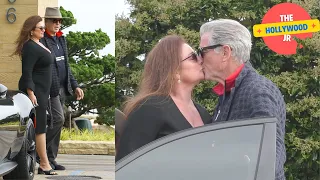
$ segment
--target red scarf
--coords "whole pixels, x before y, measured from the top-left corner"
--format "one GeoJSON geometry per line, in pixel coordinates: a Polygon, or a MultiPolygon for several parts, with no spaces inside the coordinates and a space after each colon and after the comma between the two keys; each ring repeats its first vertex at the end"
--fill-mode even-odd
{"type": "MultiPolygon", "coordinates": [[[[243,68],[244,66],[244,64],[243,64],[235,70],[226,80],[225,83],[226,81],[226,92],[230,92],[231,90],[235,85],[235,81],[238,76],[243,68]]],[[[224,93],[224,88],[223,84],[220,83],[218,84],[212,89],[214,93],[215,93],[219,96],[223,95],[224,93]]]]}
{"type": "MultiPolygon", "coordinates": [[[[63,33],[60,29],[56,34],[57,37],[61,37],[63,34],[63,33]]],[[[52,37],[48,31],[46,30],[45,32],[48,36],[52,38],[52,37]]]]}

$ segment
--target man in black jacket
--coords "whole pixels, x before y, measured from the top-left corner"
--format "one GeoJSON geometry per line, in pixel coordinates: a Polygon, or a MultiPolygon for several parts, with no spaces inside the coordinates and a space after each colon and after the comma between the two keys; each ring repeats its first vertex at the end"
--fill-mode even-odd
{"type": "Polygon", "coordinates": [[[52,67],[52,83],[50,93],[50,98],[51,110],[53,122],[53,127],[47,129],[46,137],[47,143],[47,152],[48,158],[53,169],[58,170],[63,170],[66,168],[55,161],[57,156],[60,140],[61,131],[64,123],[64,118],[63,105],[65,101],[65,97],[71,95],[76,94],[77,100],[81,100],[83,98],[84,94],[82,90],[79,86],[76,80],[73,76],[68,63],[68,56],[66,38],[61,34],[63,34],[60,30],[62,20],[62,16],[58,7],[47,7],[45,14],[45,21],[46,29],[44,37],[40,41],[50,50],[53,55],[55,59],[54,65],[52,67]]]}
{"type": "Polygon", "coordinates": [[[275,174],[276,180],[285,180],[284,169],[284,165],[286,158],[286,153],[284,140],[285,134],[286,108],[283,96],[277,86],[268,79],[258,74],[249,62],[251,49],[251,35],[247,28],[236,21],[227,19],[219,19],[203,24],[200,29],[200,34],[201,38],[199,51],[198,53],[203,64],[205,75],[205,79],[214,81],[219,83],[213,88],[213,92],[219,96],[219,101],[212,119],[213,123],[214,122],[260,117],[274,117],[278,118],[276,136],[276,155],[275,174]]]}

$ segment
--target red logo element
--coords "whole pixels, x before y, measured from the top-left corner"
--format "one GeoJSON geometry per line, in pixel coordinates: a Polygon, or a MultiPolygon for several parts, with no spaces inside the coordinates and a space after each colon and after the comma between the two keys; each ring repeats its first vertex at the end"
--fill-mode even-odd
{"type": "MultiPolygon", "coordinates": [[[[273,23],[290,21],[309,20],[311,19],[310,16],[307,11],[303,9],[303,8],[296,4],[290,3],[282,3],[272,7],[264,16],[261,24],[268,23],[273,23]]],[[[289,55],[296,54],[296,49],[298,45],[298,43],[294,40],[293,36],[294,37],[301,39],[312,38],[312,33],[306,33],[302,34],[286,35],[275,36],[263,37],[263,39],[266,45],[273,51],[279,54],[285,55],[289,55]]],[[[302,48],[301,44],[299,47],[302,48]]]]}
{"type": "Polygon", "coordinates": [[[261,33],[261,30],[260,29],[256,32],[261,33]]]}

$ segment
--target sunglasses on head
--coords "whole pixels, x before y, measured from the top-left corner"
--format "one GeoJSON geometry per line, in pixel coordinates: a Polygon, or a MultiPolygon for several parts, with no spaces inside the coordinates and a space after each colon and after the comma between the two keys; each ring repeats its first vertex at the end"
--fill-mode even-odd
{"type": "Polygon", "coordinates": [[[220,44],[216,44],[216,45],[207,46],[202,48],[198,48],[197,53],[197,55],[201,57],[202,59],[204,55],[206,51],[206,50],[218,48],[216,47],[224,46],[220,44]]]}
{"type": "Polygon", "coordinates": [[[192,52],[188,57],[184,58],[181,62],[186,60],[190,58],[192,59],[190,60],[198,61],[197,54],[196,52],[192,52]]]}
{"type": "Polygon", "coordinates": [[[60,25],[62,23],[62,19],[49,19],[54,23],[58,23],[59,21],[60,25]]]}
{"type": "Polygon", "coordinates": [[[45,30],[45,26],[40,26],[35,28],[39,28],[41,31],[45,30]]]}

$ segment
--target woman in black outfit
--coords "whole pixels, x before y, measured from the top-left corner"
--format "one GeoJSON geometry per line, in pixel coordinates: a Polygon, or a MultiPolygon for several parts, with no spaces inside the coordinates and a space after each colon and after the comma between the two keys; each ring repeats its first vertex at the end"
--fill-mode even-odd
{"type": "Polygon", "coordinates": [[[120,137],[119,145],[117,150],[116,161],[122,158],[137,149],[157,139],[175,132],[204,125],[210,123],[210,115],[205,109],[192,100],[192,92],[194,87],[204,79],[204,75],[203,68],[196,54],[190,46],[180,37],[175,35],[171,35],[164,38],[156,45],[148,55],[145,65],[139,92],[136,96],[127,102],[124,109],[124,113],[127,117],[124,130],[120,137]]]}
{"type": "Polygon", "coordinates": [[[22,60],[22,75],[19,82],[19,89],[27,94],[32,102],[36,107],[36,149],[38,154],[40,158],[40,166],[38,170],[38,174],[54,175],[58,174],[51,168],[48,160],[46,152],[46,136],[45,136],[47,125],[46,113],[48,102],[49,94],[51,83],[51,66],[54,60],[52,55],[50,51],[43,45],[38,41],[43,37],[45,29],[44,24],[40,16],[31,16],[25,21],[19,36],[16,42],[17,46],[14,54],[21,56],[22,60]]]}

